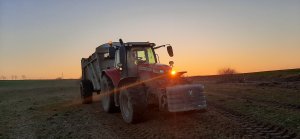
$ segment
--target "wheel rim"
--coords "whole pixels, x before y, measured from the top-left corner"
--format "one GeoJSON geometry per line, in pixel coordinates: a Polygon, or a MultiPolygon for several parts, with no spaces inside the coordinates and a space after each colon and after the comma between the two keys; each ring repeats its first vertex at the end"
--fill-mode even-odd
{"type": "Polygon", "coordinates": [[[105,81],[103,90],[104,92],[103,97],[101,101],[102,101],[102,105],[105,110],[107,110],[109,106],[109,98],[110,100],[109,95],[109,90],[107,82],[105,81]]]}
{"type": "Polygon", "coordinates": [[[167,108],[167,101],[166,96],[162,96],[161,101],[161,105],[163,110],[166,110],[167,108]]]}
{"type": "Polygon", "coordinates": [[[121,105],[122,113],[127,119],[129,117],[131,109],[131,105],[127,95],[125,94],[123,94],[128,92],[126,91],[124,91],[122,95],[121,100],[121,105]]]}

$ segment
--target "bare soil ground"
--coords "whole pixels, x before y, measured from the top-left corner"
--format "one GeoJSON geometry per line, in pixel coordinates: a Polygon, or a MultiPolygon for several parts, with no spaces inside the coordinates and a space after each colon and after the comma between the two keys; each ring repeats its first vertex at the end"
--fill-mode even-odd
{"type": "MultiPolygon", "coordinates": [[[[206,94],[208,101],[209,108],[207,112],[198,112],[174,114],[164,114],[158,111],[158,109],[150,106],[146,113],[146,117],[144,122],[136,124],[127,124],[123,122],[120,113],[109,114],[104,112],[101,107],[99,96],[94,95],[94,103],[85,105],[81,104],[79,92],[79,80],[48,80],[46,81],[0,81],[0,138],[299,138],[300,132],[300,92],[298,88],[283,88],[278,85],[267,85],[240,83],[219,83],[200,81],[206,85],[206,94]]],[[[293,84],[297,87],[300,83],[296,82],[293,84]]]]}

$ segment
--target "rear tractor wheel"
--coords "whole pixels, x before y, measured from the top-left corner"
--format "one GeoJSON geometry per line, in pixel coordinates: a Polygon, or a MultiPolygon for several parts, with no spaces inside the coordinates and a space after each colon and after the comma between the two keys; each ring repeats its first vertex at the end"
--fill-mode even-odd
{"type": "Polygon", "coordinates": [[[147,105],[147,99],[146,94],[142,86],[133,86],[135,87],[126,88],[121,90],[120,93],[119,97],[121,113],[124,121],[127,123],[135,123],[139,122],[143,119],[143,115],[146,109],[147,105]]]}
{"type": "Polygon", "coordinates": [[[118,109],[119,108],[115,106],[114,99],[114,93],[113,95],[114,88],[113,84],[110,79],[106,76],[103,76],[101,83],[101,89],[102,99],[101,97],[102,106],[105,112],[110,112],[108,113],[116,112],[118,109]]]}

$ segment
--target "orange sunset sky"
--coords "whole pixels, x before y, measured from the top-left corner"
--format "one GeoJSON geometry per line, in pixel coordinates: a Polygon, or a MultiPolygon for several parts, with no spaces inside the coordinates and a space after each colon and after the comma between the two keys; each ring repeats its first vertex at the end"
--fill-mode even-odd
{"type": "Polygon", "coordinates": [[[175,62],[174,67],[177,71],[183,70],[188,71],[188,76],[217,74],[218,69],[225,67],[235,68],[239,72],[247,72],[271,70],[294,68],[300,68],[300,1],[286,0],[254,0],[244,1],[230,0],[226,1],[166,0],[153,0],[149,1],[127,0],[122,1],[94,0],[85,1],[79,0],[0,0],[0,75],[9,78],[13,75],[19,76],[24,75],[30,79],[51,79],[59,77],[63,73],[65,78],[77,78],[81,77],[80,59],[88,56],[94,52],[96,47],[103,43],[111,41],[117,41],[120,37],[125,41],[149,41],[158,44],[172,44],[174,51],[174,57],[169,58],[166,49],[158,50],[161,63],[167,64],[170,59],[175,62]]]}

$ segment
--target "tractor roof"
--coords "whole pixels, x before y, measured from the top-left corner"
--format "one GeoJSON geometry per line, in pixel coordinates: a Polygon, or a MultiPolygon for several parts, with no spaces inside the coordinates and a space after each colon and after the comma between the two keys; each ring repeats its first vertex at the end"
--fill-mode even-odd
{"type": "MultiPolygon", "coordinates": [[[[122,45],[118,42],[113,42],[111,43],[106,43],[101,45],[96,48],[96,52],[101,53],[107,53],[110,46],[111,48],[111,46],[118,47],[122,45]]],[[[142,46],[149,46],[154,47],[155,45],[155,43],[145,42],[128,42],[123,44],[125,45],[123,46],[127,47],[142,46]]]]}
{"type": "Polygon", "coordinates": [[[145,42],[128,42],[123,44],[126,46],[130,46],[128,47],[133,46],[149,46],[154,47],[155,45],[155,43],[145,42]]]}

